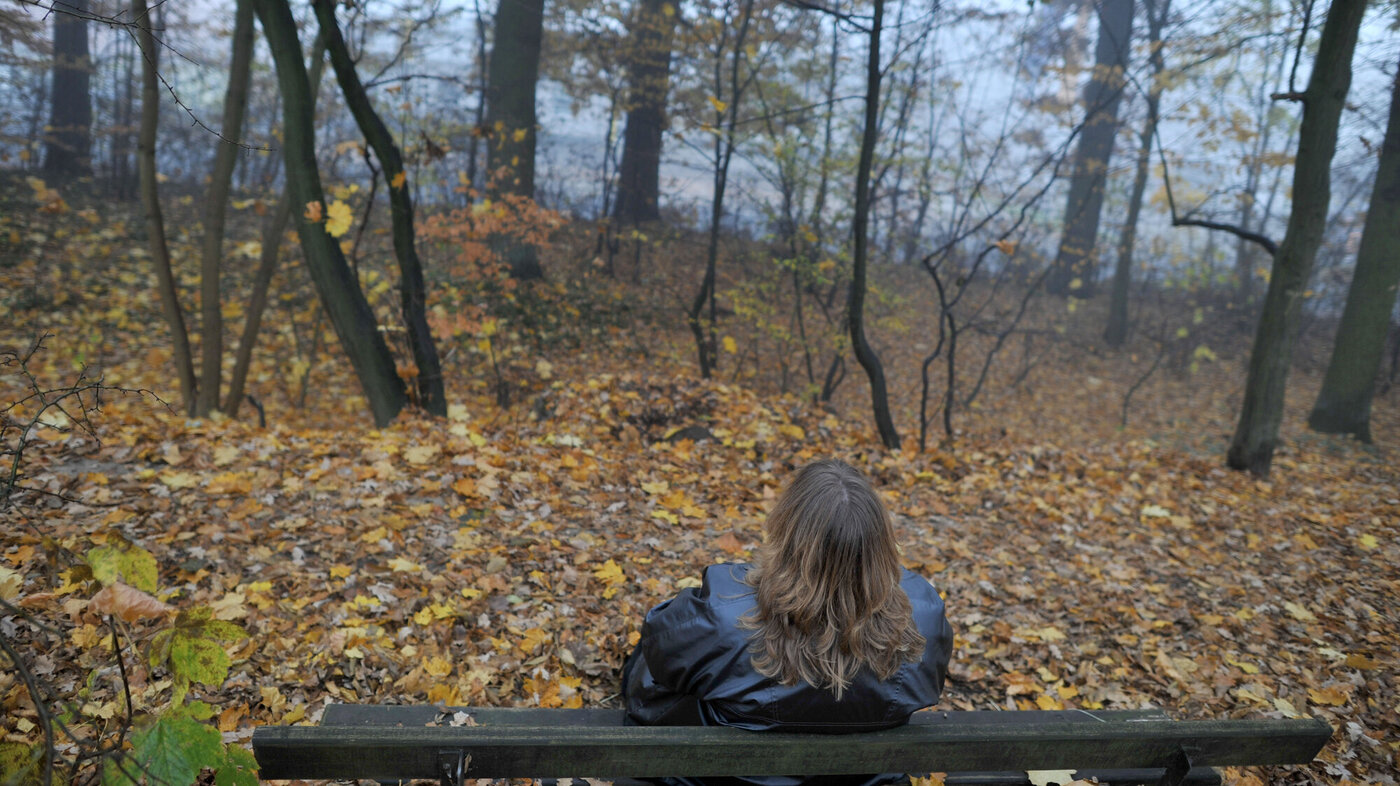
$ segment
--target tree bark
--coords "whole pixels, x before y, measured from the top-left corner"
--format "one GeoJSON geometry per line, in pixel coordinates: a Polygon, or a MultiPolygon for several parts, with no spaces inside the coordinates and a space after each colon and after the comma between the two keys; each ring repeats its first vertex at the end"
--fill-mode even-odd
{"type": "Polygon", "coordinates": [[[146,215],[149,248],[156,270],[159,294],[166,322],[171,332],[173,358],[185,413],[193,416],[197,395],[197,387],[187,329],[170,260],[163,223],[163,214],[159,200],[155,154],[159,101],[159,89],[157,78],[159,51],[152,34],[146,0],[132,0],[133,17],[143,62],[142,114],[138,142],[138,164],[141,196],[146,215]]]}
{"type": "Polygon", "coordinates": [[[1349,433],[1369,444],[1372,440],[1369,415],[1400,281],[1400,72],[1393,83],[1390,111],[1377,173],[1351,283],[1326,375],[1308,421],[1311,428],[1322,433],[1349,433]]]}
{"type": "Polygon", "coordinates": [[[488,195],[495,198],[508,193],[533,199],[534,188],[536,133],[536,96],[542,36],[544,0],[501,0],[496,16],[494,45],[490,56],[487,97],[487,123],[489,134],[487,161],[488,195]]]}
{"type": "Polygon", "coordinates": [[[1339,121],[1351,80],[1351,62],[1366,4],[1365,0],[1334,0],[1328,12],[1311,76],[1302,98],[1303,108],[1292,190],[1294,200],[1285,236],[1276,254],[1251,354],[1240,417],[1227,454],[1227,466],[1265,477],[1269,471],[1282,414],[1291,349],[1297,332],[1304,293],[1324,230],[1330,201],[1330,166],[1336,147],[1339,121]]]}
{"type": "Polygon", "coordinates": [[[628,113],[624,133],[624,143],[614,215],[617,219],[636,224],[659,219],[659,164],[662,147],[666,103],[669,87],[671,52],[676,11],[672,0],[639,0],[633,25],[629,35],[632,40],[632,60],[629,71],[628,113]]]}
{"type": "Polygon", "coordinates": [[[884,7],[883,0],[875,0],[870,36],[863,134],[857,168],[853,224],[854,244],[852,262],[852,284],[848,299],[847,312],[853,352],[869,378],[873,413],[882,444],[890,450],[900,447],[900,438],[894,426],[889,409],[885,377],[879,357],[867,341],[863,325],[869,240],[870,180],[878,123],[881,79],[880,46],[884,7]]]}
{"type": "Polygon", "coordinates": [[[218,408],[222,385],[223,327],[221,307],[221,272],[225,217],[247,101],[253,40],[253,12],[251,0],[238,0],[236,5],[229,79],[226,91],[221,129],[204,216],[201,267],[201,320],[202,360],[199,391],[195,414],[203,418],[218,408]]]}
{"type": "Polygon", "coordinates": [[[1128,330],[1128,305],[1136,232],[1148,175],[1153,141],[1158,120],[1161,93],[1160,76],[1164,68],[1162,51],[1161,31],[1170,9],[1170,0],[1161,0],[1161,9],[1157,9],[1157,0],[1145,0],[1148,23],[1150,68],[1146,116],[1143,129],[1139,137],[1140,147],[1136,163],[1136,172],[1129,203],[1129,212],[1121,233],[1109,311],[1109,318],[1105,331],[1105,341],[1109,346],[1119,347],[1126,341],[1128,330]]]}
{"type": "MultiPolygon", "coordinates": [[[[259,264],[254,276],[253,288],[246,311],[246,317],[235,358],[235,362],[223,411],[230,417],[235,417],[244,397],[245,385],[262,319],[266,307],[271,280],[279,258],[283,234],[290,219],[292,205],[289,185],[285,183],[276,207],[265,223],[262,234],[259,264]]],[[[315,103],[323,71],[325,48],[323,40],[319,34],[313,43],[309,76],[309,91],[313,101],[312,110],[314,123],[315,103]]]]}
{"type": "MultiPolygon", "coordinates": [[[[353,275],[337,242],[326,232],[323,224],[304,218],[297,226],[304,256],[316,289],[341,343],[354,368],[377,426],[387,425],[406,404],[406,394],[390,352],[378,330],[375,316],[353,275]]],[[[275,63],[282,100],[285,168],[294,212],[308,205],[324,206],[324,196],[315,154],[313,103],[296,25],[286,0],[255,0],[255,7],[275,63]]]]}
{"type": "Polygon", "coordinates": [[[324,42],[347,104],[363,135],[380,161],[388,190],[391,214],[394,249],[400,270],[400,291],[401,311],[418,374],[414,378],[418,406],[435,415],[446,416],[447,408],[440,362],[426,318],[426,293],[421,261],[416,250],[414,226],[414,209],[399,148],[390,132],[374,108],[358,75],[336,21],[333,0],[312,0],[324,42]]]}
{"type": "Polygon", "coordinates": [[[1096,246],[1100,215],[1105,193],[1107,169],[1111,159],[1118,125],[1118,114],[1131,47],[1131,32],[1134,9],[1133,0],[1102,0],[1095,67],[1084,94],[1086,116],[1077,148],[1059,248],[1052,273],[1047,280],[1047,291],[1053,294],[1087,298],[1093,295],[1097,273],[1096,246]]]}
{"type": "MultiPolygon", "coordinates": [[[[91,130],[93,119],[90,88],[92,67],[90,55],[87,21],[59,8],[53,14],[53,53],[51,101],[48,130],[44,137],[45,146],[43,172],[47,176],[61,180],[91,175],[91,130]]],[[[87,13],[89,0],[66,0],[64,5],[79,13],[87,13]]],[[[145,18],[136,21],[149,27],[145,18]]]]}

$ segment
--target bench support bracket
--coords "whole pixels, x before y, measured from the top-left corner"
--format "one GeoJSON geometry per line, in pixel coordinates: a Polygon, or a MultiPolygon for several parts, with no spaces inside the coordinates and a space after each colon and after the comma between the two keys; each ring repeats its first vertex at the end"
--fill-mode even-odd
{"type": "Polygon", "coordinates": [[[1171,763],[1164,771],[1158,786],[1181,786],[1192,767],[1192,758],[1198,751],[1196,747],[1182,745],[1178,750],[1171,763]]]}
{"type": "Polygon", "coordinates": [[[466,770],[471,758],[463,749],[443,749],[438,751],[437,760],[437,766],[442,786],[463,786],[466,770]]]}

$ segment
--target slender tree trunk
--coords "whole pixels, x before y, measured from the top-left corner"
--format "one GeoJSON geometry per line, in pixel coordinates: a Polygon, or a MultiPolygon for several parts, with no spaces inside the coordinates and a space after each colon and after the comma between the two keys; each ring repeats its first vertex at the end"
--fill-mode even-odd
{"type": "MultiPolygon", "coordinates": [[[[702,376],[708,379],[718,366],[717,338],[716,334],[717,312],[716,291],[719,238],[728,173],[736,145],[737,115],[742,96],[739,74],[745,57],[745,44],[752,19],[754,0],[745,0],[730,64],[728,105],[722,110],[716,105],[716,129],[724,125],[724,132],[715,136],[715,168],[713,174],[713,190],[705,272],[700,289],[692,303],[688,316],[688,323],[697,345],[697,353],[702,376]],[[708,330],[701,323],[707,303],[709,307],[708,330]]],[[[720,92],[723,84],[722,43],[715,62],[715,89],[720,92]]]]}
{"type": "Polygon", "coordinates": [[[1121,99],[1131,47],[1131,32],[1134,7],[1133,0],[1102,0],[1095,69],[1084,93],[1086,116],[1077,148],[1059,248],[1052,275],[1047,279],[1047,290],[1052,294],[1087,298],[1093,296],[1097,272],[1096,245],[1101,208],[1104,200],[1108,167],[1111,159],[1118,126],[1117,112],[1121,99]]]}
{"type": "Polygon", "coordinates": [[[348,106],[362,133],[382,165],[390,202],[394,248],[400,271],[401,311],[418,373],[414,379],[419,407],[433,414],[445,417],[447,410],[440,361],[426,318],[426,294],[421,261],[416,251],[414,227],[414,210],[400,151],[391,134],[374,108],[358,75],[336,21],[333,0],[312,0],[330,59],[348,106]]]}
{"type": "Polygon", "coordinates": [[[218,408],[222,380],[223,334],[221,285],[220,281],[225,218],[233,171],[236,165],[248,92],[253,34],[253,12],[251,0],[238,0],[236,6],[229,80],[225,97],[222,125],[205,210],[201,265],[201,320],[202,360],[199,391],[195,414],[201,418],[218,408]]]}
{"type": "Polygon", "coordinates": [[[143,62],[142,116],[138,141],[138,160],[141,195],[145,211],[150,252],[156,268],[159,293],[165,318],[171,332],[172,354],[182,398],[182,405],[187,414],[194,415],[197,387],[187,329],[167,246],[158,191],[155,151],[159,109],[159,90],[157,74],[159,51],[152,34],[146,0],[132,0],[132,11],[143,62]]]}
{"type": "MultiPolygon", "coordinates": [[[[320,223],[304,218],[297,226],[305,259],[323,305],[354,368],[377,425],[386,426],[406,404],[406,393],[388,348],[378,330],[375,316],[348,266],[340,247],[320,223]]],[[[274,59],[282,98],[285,167],[294,211],[309,205],[324,206],[324,196],[315,155],[313,103],[295,21],[286,0],[255,0],[255,7],[274,59]]]]}
{"type": "Polygon", "coordinates": [[[852,282],[847,305],[848,321],[854,354],[869,377],[873,412],[881,442],[886,448],[897,449],[900,445],[900,438],[894,426],[889,409],[886,382],[881,361],[866,339],[863,323],[867,265],[870,204],[870,177],[877,134],[881,79],[880,46],[884,8],[884,0],[875,0],[869,46],[863,134],[857,168],[853,224],[854,244],[852,264],[852,282]]]}
{"type": "Polygon", "coordinates": [[[63,5],[79,13],[88,12],[88,0],[67,0],[53,11],[53,55],[51,100],[48,129],[44,139],[45,145],[43,170],[46,176],[63,179],[92,175],[91,152],[91,130],[93,118],[90,89],[92,66],[90,57],[87,21],[63,10],[63,5]]]}
{"type": "MultiPolygon", "coordinates": [[[[253,287],[246,310],[246,317],[235,358],[235,362],[223,411],[230,417],[235,417],[244,397],[246,381],[260,328],[262,316],[266,308],[271,280],[279,258],[283,235],[291,215],[292,204],[289,183],[284,183],[282,193],[272,214],[268,216],[263,228],[259,264],[255,273],[253,287]]],[[[325,49],[324,40],[318,33],[312,46],[311,64],[308,82],[312,99],[312,112],[314,121],[316,100],[323,71],[325,49]]]]}
{"type": "Polygon", "coordinates": [[[1276,253],[1250,359],[1241,413],[1226,459],[1229,467],[1264,476],[1268,474],[1282,416],[1291,348],[1297,332],[1304,293],[1325,227],[1330,199],[1330,166],[1336,147],[1339,121],[1351,80],[1351,62],[1366,4],[1365,0],[1336,0],[1330,5],[1310,79],[1302,98],[1303,110],[1292,190],[1294,200],[1286,234],[1276,253]]]}
{"type": "Polygon", "coordinates": [[[669,86],[671,52],[676,11],[672,0],[639,0],[630,36],[632,40],[632,62],[629,69],[628,106],[614,217],[635,224],[659,219],[659,164],[662,147],[666,102],[669,86]]]}
{"type": "Polygon", "coordinates": [[[1148,176],[1152,146],[1158,120],[1161,90],[1159,77],[1164,69],[1162,50],[1161,31],[1170,9],[1170,0],[1161,0],[1160,13],[1156,8],[1158,0],[1145,0],[1149,31],[1150,69],[1146,117],[1139,139],[1140,145],[1127,218],[1123,226],[1118,248],[1118,257],[1113,281],[1109,317],[1105,332],[1105,340],[1108,345],[1118,348],[1126,341],[1128,329],[1128,306],[1136,231],[1148,176]]]}
{"type": "Polygon", "coordinates": [[[1376,178],[1357,257],[1356,265],[1328,369],[1308,422],[1312,429],[1326,433],[1349,433],[1370,444],[1370,411],[1400,281],[1400,72],[1393,83],[1390,111],[1376,178]]]}

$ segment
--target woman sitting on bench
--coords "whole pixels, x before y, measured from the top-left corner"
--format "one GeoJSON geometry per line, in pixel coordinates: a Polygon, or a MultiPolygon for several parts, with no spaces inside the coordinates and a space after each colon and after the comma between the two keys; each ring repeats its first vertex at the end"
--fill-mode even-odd
{"type": "MultiPolygon", "coordinates": [[[[623,691],[629,723],[640,725],[722,725],[754,730],[832,733],[870,731],[903,725],[914,711],[934,705],[942,691],[954,638],[939,594],[927,580],[901,567],[889,514],[863,475],[842,461],[821,460],[800,469],[766,520],[766,539],[753,564],[724,564],[707,567],[700,589],[688,589],[648,612],[638,646],[624,665],[623,691]]],[[[874,786],[908,779],[903,774],[849,776],[664,779],[673,784],[753,783],[773,786],[874,786]]]]}

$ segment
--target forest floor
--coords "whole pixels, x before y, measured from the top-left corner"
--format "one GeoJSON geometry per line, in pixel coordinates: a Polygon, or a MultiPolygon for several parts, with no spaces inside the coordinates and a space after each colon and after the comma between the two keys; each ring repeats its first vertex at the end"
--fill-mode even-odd
{"type": "MultiPolygon", "coordinates": [[[[1400,468],[1400,395],[1393,389],[1375,401],[1375,445],[1314,435],[1302,425],[1324,361],[1302,359],[1293,375],[1280,448],[1267,481],[1224,469],[1223,454],[1242,386],[1247,336],[1237,331],[1212,336],[1208,354],[1187,347],[1139,386],[1122,426],[1123,396],[1154,362],[1158,345],[1140,336],[1122,352],[1101,348],[1094,302],[1068,314],[1059,300],[1036,317],[1047,338],[999,361],[979,402],[956,413],[954,436],[917,449],[918,370],[931,307],[915,282],[887,276],[872,331],[890,372],[905,449],[880,449],[855,364],[829,407],[781,389],[774,364],[744,359],[745,348],[762,340],[735,328],[717,380],[700,380],[675,298],[652,297],[667,275],[687,295],[695,268],[658,259],[644,288],[590,276],[600,318],[557,340],[519,339],[502,372],[512,376],[512,406],[496,405],[491,367],[465,343],[444,342],[450,414],[444,421],[406,414],[385,429],[373,428],[353,382],[299,274],[280,275],[250,388],[266,410],[266,427],[247,406],[237,418],[189,419],[156,399],[178,403],[167,335],[141,240],[123,223],[98,216],[60,226],[27,215],[0,229],[0,348],[23,352],[49,334],[27,367],[42,388],[70,385],[82,368],[101,369],[103,384],[147,393],[104,392],[91,436],[60,416],[30,432],[17,480],[31,490],[0,515],[0,597],[47,613],[61,636],[2,621],[26,645],[36,672],[92,720],[120,713],[118,673],[91,617],[47,594],[61,585],[53,550],[125,537],[156,555],[165,601],[208,606],[252,635],[231,647],[232,675],[219,689],[197,688],[228,740],[246,740],[257,724],[314,722],[328,702],[379,702],[538,706],[618,706],[618,671],[648,608],[694,582],[706,564],[747,559],[759,542],[763,515],[791,469],[819,456],[841,456],[870,474],[896,519],[906,564],[944,592],[958,641],[942,709],[1161,707],[1177,717],[1322,716],[1336,733],[1312,767],[1231,770],[1232,783],[1394,783],[1400,736],[1400,468]],[[665,442],[667,433],[698,424],[714,440],[665,442]],[[607,317],[607,303],[644,304],[607,317]]],[[[35,740],[34,707],[10,670],[0,670],[5,739],[35,740]]],[[[163,694],[162,674],[130,664],[134,704],[163,694]]],[[[4,405],[25,396],[29,380],[9,365],[0,388],[4,405]]],[[[179,254],[186,293],[197,293],[191,257],[179,254]]],[[[974,376],[986,342],[966,351],[974,376]]],[[[198,241],[174,222],[177,246],[198,241]]]]}

